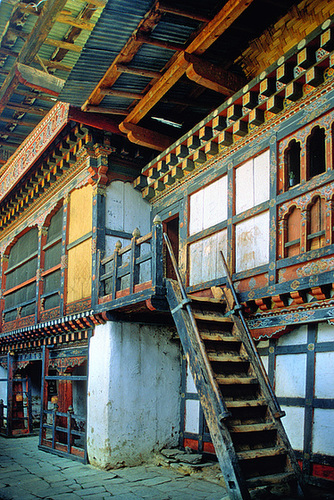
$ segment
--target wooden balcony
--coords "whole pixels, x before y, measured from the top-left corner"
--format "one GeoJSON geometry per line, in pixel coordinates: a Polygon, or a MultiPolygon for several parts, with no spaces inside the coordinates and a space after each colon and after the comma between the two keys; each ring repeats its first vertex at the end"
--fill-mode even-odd
{"type": "Polygon", "coordinates": [[[168,307],[165,296],[166,296],[164,273],[163,242],[163,230],[161,222],[155,218],[151,232],[141,237],[138,229],[133,230],[133,236],[129,245],[122,247],[120,240],[116,243],[114,253],[100,260],[99,291],[98,302],[96,312],[110,312],[111,315],[117,312],[132,313],[155,311],[167,311],[168,307]]]}

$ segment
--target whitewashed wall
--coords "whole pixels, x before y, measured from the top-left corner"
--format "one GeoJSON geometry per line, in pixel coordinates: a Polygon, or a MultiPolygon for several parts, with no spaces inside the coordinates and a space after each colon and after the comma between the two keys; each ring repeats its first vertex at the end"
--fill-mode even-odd
{"type": "MultiPolygon", "coordinates": [[[[150,222],[150,204],[142,198],[141,193],[133,188],[131,184],[119,181],[114,181],[106,188],[106,227],[113,230],[124,231],[132,234],[133,230],[138,227],[142,236],[151,231],[150,222]]],[[[130,242],[128,240],[112,236],[106,236],[106,256],[114,252],[116,240],[121,240],[124,247],[130,242]]]]}
{"type": "Polygon", "coordinates": [[[89,363],[88,398],[87,446],[90,463],[102,467],[124,463],[128,465],[134,465],[148,459],[153,451],[158,450],[165,446],[176,446],[178,442],[180,422],[180,404],[181,364],[179,343],[171,340],[171,328],[115,322],[109,322],[96,328],[94,335],[90,342],[89,363]]]}

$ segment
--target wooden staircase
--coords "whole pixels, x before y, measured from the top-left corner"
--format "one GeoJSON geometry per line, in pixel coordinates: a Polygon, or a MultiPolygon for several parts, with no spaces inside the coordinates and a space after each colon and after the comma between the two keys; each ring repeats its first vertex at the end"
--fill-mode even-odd
{"type": "Polygon", "coordinates": [[[300,468],[280,420],[283,415],[270,385],[240,310],[240,306],[232,309],[234,299],[224,300],[191,296],[187,296],[178,273],[178,281],[167,280],[167,297],[189,367],[193,377],[230,498],[232,500],[256,498],[258,493],[271,492],[283,485],[289,485],[289,495],[302,496],[300,468]]]}

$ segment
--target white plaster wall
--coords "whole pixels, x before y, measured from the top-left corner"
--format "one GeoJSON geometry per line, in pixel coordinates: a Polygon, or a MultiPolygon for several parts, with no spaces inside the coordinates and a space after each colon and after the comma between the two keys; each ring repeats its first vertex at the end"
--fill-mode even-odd
{"type": "Polygon", "coordinates": [[[121,464],[134,465],[148,459],[152,452],[166,446],[177,446],[180,421],[180,400],[181,366],[179,343],[170,340],[171,330],[167,327],[140,325],[118,322],[109,322],[98,326],[90,343],[89,357],[87,447],[90,463],[100,467],[121,464]]]}
{"type": "Polygon", "coordinates": [[[0,367],[0,379],[6,379],[6,381],[0,381],[0,399],[3,399],[4,404],[6,405],[7,403],[7,370],[1,366],[0,367]]]}

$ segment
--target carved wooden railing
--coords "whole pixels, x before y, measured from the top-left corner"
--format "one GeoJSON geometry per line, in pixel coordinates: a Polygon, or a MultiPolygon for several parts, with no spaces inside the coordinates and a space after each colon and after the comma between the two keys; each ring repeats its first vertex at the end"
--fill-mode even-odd
{"type": "Polygon", "coordinates": [[[156,217],[153,222],[152,231],[141,237],[138,227],[133,231],[131,240],[128,246],[122,247],[121,241],[116,242],[115,249],[112,255],[104,257],[100,262],[100,288],[99,293],[100,301],[110,300],[112,301],[125,296],[132,295],[147,289],[151,289],[153,294],[164,295],[164,276],[162,226],[160,218],[156,217]]]}

